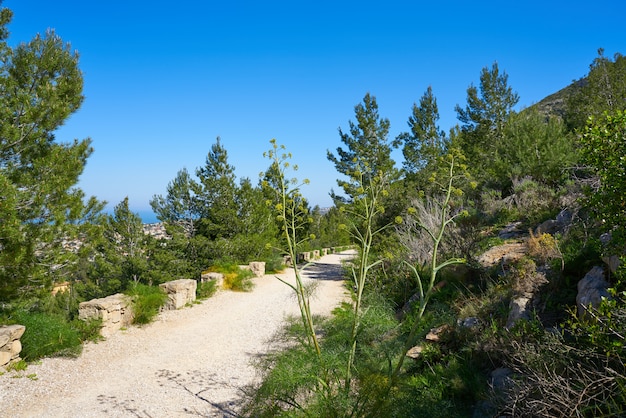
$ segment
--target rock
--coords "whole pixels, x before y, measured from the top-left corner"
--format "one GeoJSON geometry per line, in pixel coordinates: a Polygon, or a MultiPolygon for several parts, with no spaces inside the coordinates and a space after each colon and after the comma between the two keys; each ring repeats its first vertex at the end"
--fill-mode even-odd
{"type": "Polygon", "coordinates": [[[192,279],[180,279],[160,284],[159,287],[163,289],[168,296],[168,300],[162,309],[165,310],[174,310],[179,309],[188,304],[193,303],[196,299],[197,281],[192,279]]]}
{"type": "Polygon", "coordinates": [[[215,281],[216,283],[216,287],[220,288],[223,284],[224,276],[222,273],[213,272],[209,272],[207,273],[203,273],[201,276],[201,280],[202,282],[215,281]]]}
{"type": "Polygon", "coordinates": [[[6,351],[0,351],[0,367],[3,367],[9,364],[12,359],[12,355],[10,352],[6,351]]]}
{"type": "Polygon", "coordinates": [[[89,301],[79,303],[79,320],[88,321],[94,319],[98,319],[102,320],[101,335],[106,337],[123,327],[131,325],[134,317],[134,313],[132,309],[132,301],[130,297],[123,294],[119,293],[105,298],[94,299],[89,301]]]}
{"type": "Polygon", "coordinates": [[[18,356],[22,349],[22,345],[20,340],[19,339],[11,342],[10,349],[10,353],[11,353],[13,357],[18,356]]]}
{"type": "Polygon", "coordinates": [[[558,221],[554,220],[551,219],[544,222],[537,226],[534,231],[535,235],[548,234],[554,235],[559,229],[559,225],[558,221]]]}
{"type": "Polygon", "coordinates": [[[520,229],[522,222],[518,221],[516,222],[512,222],[507,225],[498,233],[498,237],[502,239],[508,239],[520,237],[522,234],[523,236],[525,232],[520,229]]]}
{"type": "Polygon", "coordinates": [[[25,331],[25,327],[22,325],[11,325],[9,326],[0,326],[0,368],[3,368],[12,363],[14,363],[20,360],[19,354],[23,348],[20,339],[25,331]]]}
{"type": "Polygon", "coordinates": [[[21,325],[9,325],[7,326],[0,326],[0,335],[8,335],[9,337],[9,341],[20,339],[23,335],[25,331],[25,326],[21,325]]]}
{"type": "Polygon", "coordinates": [[[579,317],[583,317],[586,313],[588,307],[598,308],[603,298],[608,298],[610,296],[607,290],[609,285],[604,278],[604,268],[597,266],[595,266],[579,281],[577,286],[578,292],[576,299],[579,317]]]}
{"type": "Polygon", "coordinates": [[[509,329],[513,327],[521,318],[526,320],[530,319],[531,298],[526,296],[520,296],[512,299],[509,306],[510,308],[509,315],[507,321],[506,328],[509,329]]]}
{"type": "Polygon", "coordinates": [[[459,319],[457,321],[457,325],[461,327],[468,328],[473,328],[479,325],[480,323],[478,318],[476,317],[467,317],[469,318],[459,319]]]}
{"type": "Polygon", "coordinates": [[[415,360],[419,358],[424,350],[424,346],[418,345],[413,347],[407,351],[406,356],[415,360]]]}
{"type": "Polygon", "coordinates": [[[491,248],[478,257],[478,261],[483,267],[487,268],[492,267],[498,264],[505,265],[513,263],[524,257],[527,252],[527,244],[524,242],[516,242],[499,245],[491,248]]]}
{"type": "Polygon", "coordinates": [[[559,225],[559,229],[561,230],[565,230],[569,228],[569,227],[572,223],[574,215],[573,214],[569,209],[564,209],[557,215],[556,220],[559,225]]]}
{"type": "Polygon", "coordinates": [[[438,327],[431,329],[425,338],[427,341],[436,342],[442,342],[450,337],[450,332],[451,334],[452,329],[449,325],[445,324],[438,327]]]}
{"type": "Polygon", "coordinates": [[[621,259],[620,257],[616,255],[611,255],[613,256],[604,256],[602,257],[602,261],[606,264],[611,272],[612,273],[616,273],[621,263],[621,259]]]}
{"type": "Polygon", "coordinates": [[[265,271],[266,263],[264,262],[250,262],[249,265],[249,269],[254,273],[255,277],[261,277],[265,275],[265,271]]]}
{"type": "Polygon", "coordinates": [[[498,391],[506,389],[509,384],[510,386],[511,380],[512,370],[508,368],[502,367],[492,371],[490,375],[490,384],[494,390],[498,391]]]}

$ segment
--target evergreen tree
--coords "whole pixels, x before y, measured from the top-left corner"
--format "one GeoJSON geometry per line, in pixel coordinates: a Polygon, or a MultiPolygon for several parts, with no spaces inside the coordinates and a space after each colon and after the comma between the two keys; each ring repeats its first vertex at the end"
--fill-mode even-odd
{"type": "Polygon", "coordinates": [[[340,179],[336,181],[348,198],[342,198],[333,192],[332,196],[336,203],[349,202],[361,194],[358,184],[363,183],[367,184],[376,177],[385,176],[387,181],[395,180],[398,176],[395,164],[390,154],[394,145],[388,139],[390,123],[388,119],[379,116],[376,98],[367,93],[361,103],[355,106],[356,123],[349,121],[349,133],[345,133],[339,128],[341,140],[347,148],[338,147],[336,156],[328,150],[327,155],[328,160],[332,162],[339,173],[345,175],[349,180],[340,179]]]}
{"type": "Polygon", "coordinates": [[[115,206],[113,216],[109,216],[107,223],[107,228],[105,234],[109,244],[109,250],[107,254],[108,261],[112,262],[117,266],[113,270],[117,272],[123,289],[128,287],[129,283],[138,283],[147,269],[147,257],[146,253],[148,237],[143,231],[143,224],[141,218],[130,210],[128,196],[121,202],[115,206]]]}
{"type": "Polygon", "coordinates": [[[402,150],[404,157],[403,167],[408,177],[414,177],[428,166],[432,166],[438,158],[445,152],[446,146],[446,136],[444,131],[440,129],[437,123],[440,118],[436,99],[432,92],[432,88],[431,85],[420,99],[419,106],[414,104],[412,110],[412,114],[409,118],[408,124],[411,132],[405,132],[400,134],[397,139],[396,143],[403,143],[403,148],[402,150]]]}
{"type": "Polygon", "coordinates": [[[82,104],[83,78],[78,66],[78,55],[50,29],[44,36],[37,35],[29,42],[12,48],[7,44],[8,33],[7,26],[12,17],[12,12],[4,7],[0,13],[0,300],[8,300],[21,291],[28,291],[48,284],[60,277],[65,277],[77,263],[76,253],[68,249],[68,243],[76,238],[85,227],[81,219],[101,209],[103,205],[92,198],[86,207],[84,193],[75,186],[92,150],[88,139],[66,143],[56,142],[54,133],[82,104]]]}
{"type": "Polygon", "coordinates": [[[184,167],[169,184],[166,189],[167,193],[165,197],[161,195],[155,195],[150,202],[151,207],[156,214],[159,220],[168,224],[180,226],[185,234],[190,237],[195,235],[198,220],[200,216],[199,211],[193,190],[197,190],[199,185],[191,178],[187,170],[184,167]]]}
{"type": "Polygon", "coordinates": [[[461,124],[461,130],[460,143],[454,145],[459,147],[467,157],[470,168],[475,168],[475,175],[484,180],[493,175],[493,168],[489,166],[489,162],[494,160],[496,148],[502,139],[504,129],[514,106],[519,102],[519,97],[508,84],[508,75],[504,72],[500,72],[498,64],[494,63],[491,68],[484,67],[481,72],[479,89],[472,85],[467,89],[467,104],[464,109],[457,105],[455,109],[461,124]]]}
{"type": "Polygon", "coordinates": [[[572,136],[568,133],[562,120],[556,117],[547,118],[533,109],[528,109],[518,114],[512,114],[503,132],[502,142],[498,145],[495,162],[495,175],[492,181],[503,189],[511,184],[511,180],[529,176],[542,183],[555,186],[567,178],[568,170],[575,165],[577,157],[572,136]]]}
{"type": "Polygon", "coordinates": [[[235,181],[234,166],[229,164],[227,151],[222,145],[219,136],[207,156],[205,166],[197,169],[196,174],[200,181],[195,191],[196,206],[201,216],[199,227],[201,233],[211,240],[218,238],[230,238],[237,233],[239,222],[236,199],[237,187],[235,181]]]}
{"type": "Polygon", "coordinates": [[[573,130],[584,128],[590,116],[599,117],[606,111],[611,113],[626,108],[626,57],[617,52],[612,60],[604,56],[604,49],[598,49],[598,55],[590,66],[590,70],[587,76],[576,83],[574,93],[567,98],[567,105],[565,118],[568,129],[573,130]]]}
{"type": "Polygon", "coordinates": [[[261,187],[253,187],[252,183],[249,178],[245,178],[240,181],[239,189],[236,197],[238,209],[238,215],[241,224],[238,236],[239,240],[238,246],[239,250],[238,258],[244,261],[249,261],[258,260],[264,258],[269,252],[267,248],[269,246],[275,247],[279,231],[272,209],[266,203],[266,199],[263,191],[261,187]]]}

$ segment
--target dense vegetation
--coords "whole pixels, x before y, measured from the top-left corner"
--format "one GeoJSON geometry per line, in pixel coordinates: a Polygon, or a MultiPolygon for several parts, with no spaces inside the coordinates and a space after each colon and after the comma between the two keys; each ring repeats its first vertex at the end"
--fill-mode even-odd
{"type": "MultiPolygon", "coordinates": [[[[260,384],[250,389],[244,412],[252,416],[504,416],[624,416],[626,401],[623,347],[626,330],[624,271],[619,269],[608,277],[611,297],[579,316],[575,311],[576,282],[605,255],[623,255],[625,245],[626,59],[618,54],[611,60],[600,51],[586,77],[569,86],[558,107],[543,103],[515,112],[519,97],[497,64],[481,69],[478,85],[467,88],[467,104],[456,107],[459,123],[446,132],[438,126],[439,112],[435,95],[430,86],[411,110],[407,132],[389,139],[390,121],[380,116],[376,98],[368,93],[355,108],[355,121],[339,133],[342,145],[326,155],[340,174],[339,193],[331,192],[335,206],[327,211],[311,207],[299,188],[304,183],[289,177],[292,155],[272,140],[268,168],[257,182],[247,178],[238,180],[219,137],[193,175],[183,168],[168,185],[166,195],[152,198],[152,208],[167,229],[167,236],[158,239],[144,233],[141,219],[129,209],[128,198],[117,204],[112,215],[103,213],[104,203],[75,187],[91,151],[89,140],[59,143],[53,133],[82,103],[82,79],[77,56],[53,31],[13,48],[7,42],[10,10],[0,11],[0,112],[0,317],[3,323],[27,324],[23,341],[27,360],[49,355],[76,355],[82,341],[96,336],[98,325],[77,321],[78,302],[123,291],[135,297],[142,322],[149,321],[164,298],[154,285],[173,279],[198,277],[209,267],[231,272],[231,265],[262,259],[278,270],[284,256],[310,249],[351,244],[358,246],[358,255],[346,269],[353,301],[337,308],[332,319],[313,318],[310,312],[310,291],[300,279],[297,264],[295,291],[302,313],[279,337],[290,343],[260,361],[266,375],[260,384]],[[522,232],[530,230],[527,254],[514,263],[484,267],[477,259],[487,249],[508,239],[497,231],[515,221],[522,232]],[[530,317],[508,324],[512,298],[539,290],[530,317]],[[567,220],[554,231],[535,230],[536,226],[559,215],[567,220]],[[391,150],[400,147],[404,158],[401,169],[391,157],[391,150]],[[55,284],[67,282],[69,291],[51,294],[55,284]],[[493,370],[510,371],[499,383],[493,370]]],[[[229,286],[246,290],[250,282],[234,274],[229,286]]],[[[205,297],[216,289],[199,287],[205,297]]]]}

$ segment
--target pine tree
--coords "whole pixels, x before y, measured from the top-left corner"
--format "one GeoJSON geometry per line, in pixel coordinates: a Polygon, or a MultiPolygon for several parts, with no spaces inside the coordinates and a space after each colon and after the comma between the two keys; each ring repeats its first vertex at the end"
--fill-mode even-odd
{"type": "Polygon", "coordinates": [[[467,104],[464,109],[457,105],[455,109],[457,113],[458,120],[462,123],[461,128],[460,144],[453,144],[459,147],[467,157],[470,167],[475,169],[474,173],[478,178],[487,179],[492,175],[492,168],[487,164],[495,158],[495,151],[502,138],[504,128],[514,107],[519,102],[519,97],[508,84],[508,75],[504,72],[500,72],[498,64],[494,63],[491,68],[484,67],[481,72],[479,90],[472,84],[467,90],[467,104]]]}
{"type": "Polygon", "coordinates": [[[166,189],[167,193],[166,196],[159,195],[155,195],[150,202],[152,208],[159,220],[168,224],[181,227],[184,233],[190,237],[195,235],[198,220],[200,215],[195,196],[193,191],[198,189],[198,185],[191,177],[187,169],[184,168],[179,171],[174,179],[168,184],[166,189]]]}
{"type": "Polygon", "coordinates": [[[195,192],[196,206],[201,218],[199,226],[200,233],[212,240],[219,238],[230,238],[236,234],[239,227],[238,210],[236,201],[237,187],[235,181],[234,166],[228,163],[228,152],[222,145],[219,136],[207,156],[205,166],[198,168],[196,174],[200,181],[195,192]]]}
{"type": "Polygon", "coordinates": [[[341,140],[347,148],[337,147],[337,156],[328,151],[327,156],[328,160],[334,163],[336,170],[348,178],[348,180],[338,179],[337,182],[348,198],[343,198],[332,193],[335,202],[348,202],[357,197],[362,193],[356,183],[367,183],[374,178],[381,175],[386,177],[386,181],[391,181],[399,175],[394,167],[395,163],[391,157],[393,145],[388,139],[390,124],[389,120],[379,116],[376,98],[367,93],[362,102],[355,107],[356,123],[349,121],[349,133],[345,133],[339,128],[341,140]],[[355,181],[360,175],[364,178],[355,181]]]}
{"type": "Polygon", "coordinates": [[[44,36],[36,35],[30,42],[11,48],[7,43],[8,32],[7,27],[13,13],[5,8],[0,11],[0,276],[0,300],[10,299],[22,291],[31,291],[51,283],[58,277],[64,277],[76,263],[76,255],[68,249],[67,243],[75,239],[85,226],[81,219],[102,209],[102,204],[92,198],[86,207],[84,193],[75,186],[92,150],[88,139],[66,143],[56,141],[54,133],[83,102],[83,78],[78,66],[78,55],[50,29],[44,36]]]}
{"type": "Polygon", "coordinates": [[[432,168],[436,161],[445,151],[447,144],[446,136],[444,131],[440,129],[437,123],[440,118],[436,99],[432,91],[432,87],[429,86],[423,96],[420,98],[419,105],[414,104],[412,110],[412,114],[409,118],[408,124],[411,131],[402,133],[397,138],[396,143],[403,143],[403,150],[404,160],[403,165],[405,173],[408,178],[417,180],[418,176],[422,187],[425,180],[429,177],[426,168],[430,166],[432,168]]]}

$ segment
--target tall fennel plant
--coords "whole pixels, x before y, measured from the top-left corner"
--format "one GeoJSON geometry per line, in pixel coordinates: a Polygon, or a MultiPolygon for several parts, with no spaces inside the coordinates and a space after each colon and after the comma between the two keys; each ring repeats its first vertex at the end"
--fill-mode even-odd
{"type": "MultiPolygon", "coordinates": [[[[439,176],[435,175],[431,180],[437,184],[442,194],[438,197],[429,197],[425,198],[432,204],[430,213],[426,213],[424,205],[418,211],[414,208],[409,209],[409,216],[414,218],[416,228],[424,232],[431,242],[430,257],[427,268],[428,272],[427,277],[422,277],[417,266],[404,261],[416,278],[417,290],[415,297],[417,304],[416,314],[398,362],[393,372],[391,382],[396,383],[408,351],[415,343],[417,331],[427,306],[435,291],[435,286],[438,273],[444,268],[456,264],[461,264],[467,261],[463,258],[449,258],[441,262],[438,259],[440,247],[444,238],[444,233],[459,217],[464,216],[467,212],[458,210],[454,211],[451,205],[454,197],[462,194],[462,190],[456,186],[460,181],[468,179],[467,167],[463,164],[464,156],[453,149],[444,157],[440,161],[442,170],[439,176]]],[[[471,181],[470,186],[475,187],[471,181]]],[[[417,231],[406,231],[410,233],[417,231]]]]}
{"type": "Polygon", "coordinates": [[[275,139],[271,139],[271,149],[263,153],[264,157],[271,161],[270,171],[272,179],[263,181],[263,187],[273,193],[273,199],[268,199],[266,203],[272,206],[276,214],[276,219],[281,227],[281,234],[284,241],[284,251],[290,259],[295,276],[295,284],[290,283],[276,276],[276,278],[291,288],[297,296],[299,308],[308,343],[314,348],[318,358],[321,360],[321,348],[316,333],[310,306],[310,288],[305,285],[302,279],[300,269],[297,264],[298,247],[310,237],[300,238],[302,232],[309,221],[308,211],[305,201],[300,192],[300,186],[310,183],[306,179],[299,183],[296,177],[287,179],[287,174],[289,170],[297,171],[298,166],[289,164],[293,154],[287,152],[284,145],[278,145],[275,139]]]}
{"type": "MultiPolygon", "coordinates": [[[[359,251],[356,267],[352,269],[352,275],[355,291],[355,298],[353,308],[353,319],[350,334],[348,359],[346,365],[344,387],[346,393],[350,391],[358,343],[358,336],[363,314],[363,297],[369,271],[383,261],[379,259],[371,262],[371,253],[375,237],[393,224],[377,225],[379,218],[385,211],[383,202],[389,191],[389,181],[386,173],[380,172],[373,176],[364,174],[370,172],[366,163],[365,166],[350,173],[351,179],[355,192],[352,203],[341,207],[351,221],[349,229],[351,236],[358,245],[359,251]]],[[[396,223],[402,222],[400,218],[395,218],[396,223]]]]}

